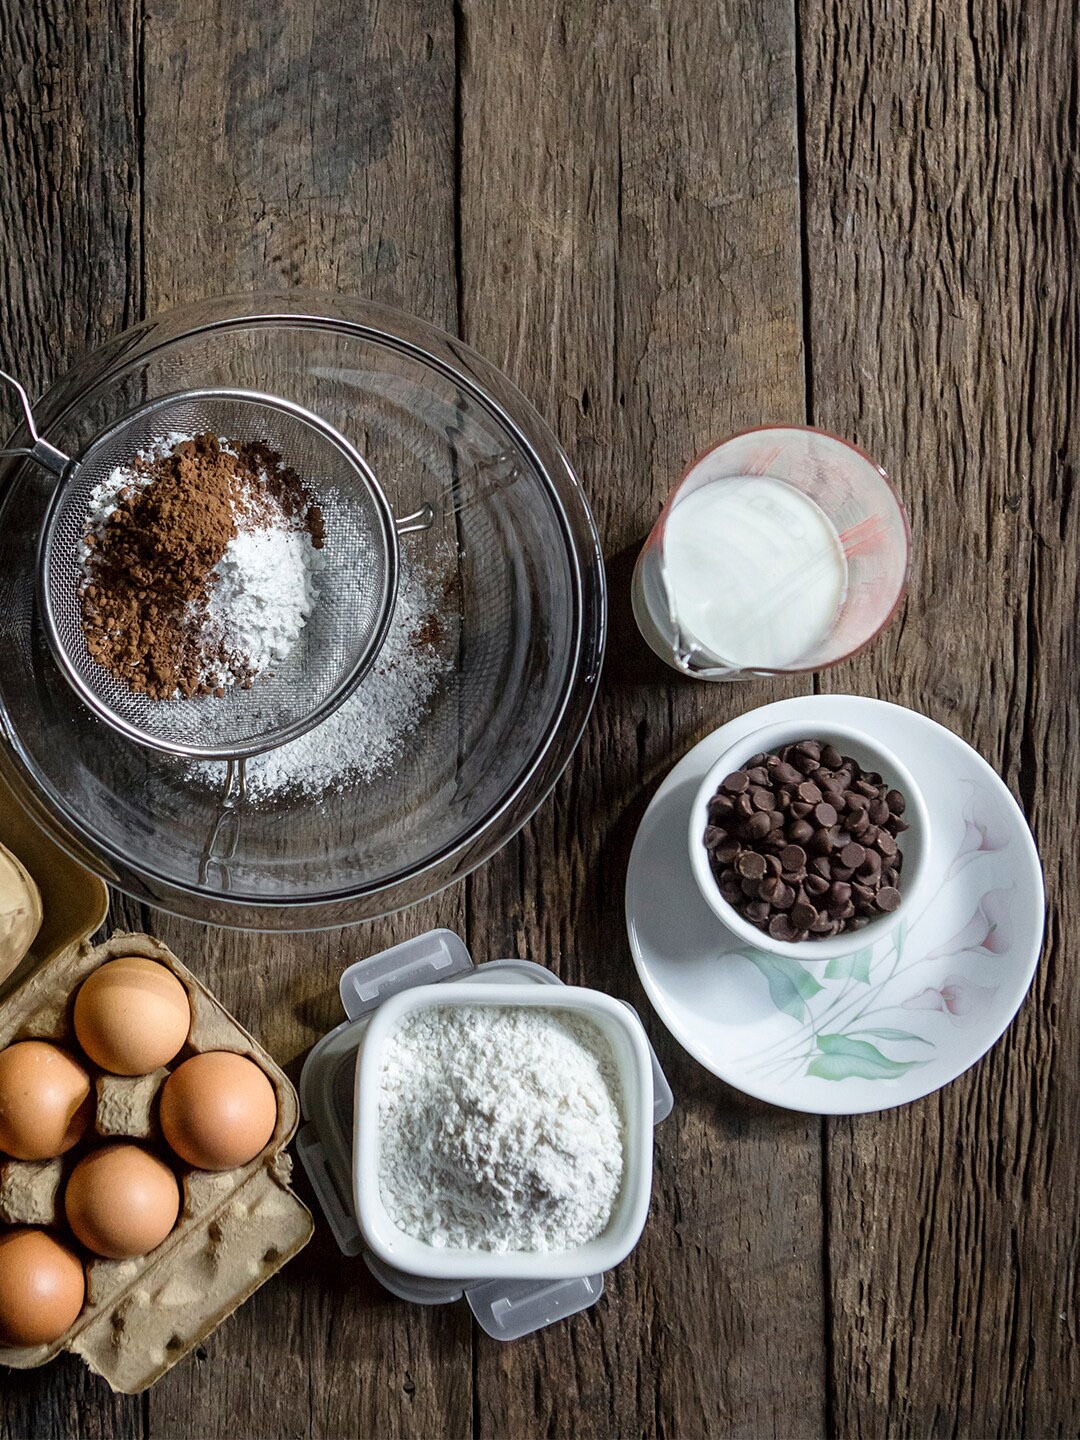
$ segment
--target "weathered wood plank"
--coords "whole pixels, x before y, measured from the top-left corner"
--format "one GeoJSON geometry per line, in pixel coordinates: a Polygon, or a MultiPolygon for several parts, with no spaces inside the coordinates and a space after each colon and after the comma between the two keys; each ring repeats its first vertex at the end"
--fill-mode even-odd
{"type": "MultiPolygon", "coordinates": [[[[146,24],[146,238],[148,307],[153,310],[211,293],[301,285],[356,293],[404,307],[452,327],[456,311],[453,216],[454,35],[451,7],[435,1],[414,6],[363,7],[278,3],[247,10],[213,0],[153,7],[146,24]]],[[[206,1342],[196,1363],[182,1365],[155,1388],[147,1401],[151,1435],[227,1434],[239,1421],[250,1435],[465,1434],[471,1415],[471,1335],[466,1316],[395,1303],[369,1280],[361,1262],[343,1262],[322,1222],[308,1251],[206,1342]]],[[[465,928],[461,894],[452,893],[390,921],[318,936],[241,936],[154,916],[154,927],[297,1077],[302,1054],[340,1018],[336,979],[347,962],[437,924],[465,928]]]]}
{"type": "MultiPolygon", "coordinates": [[[[138,317],[141,300],[140,183],[138,160],[138,71],[134,30],[135,7],[124,0],[104,0],[87,8],[55,3],[27,6],[15,0],[0,0],[0,230],[5,259],[0,269],[0,367],[22,378],[32,396],[39,393],[81,354],[138,317]]],[[[115,1396],[75,1358],[64,1355],[43,1370],[3,1372],[0,1435],[6,1440],[22,1437],[90,1433],[102,1437],[142,1437],[139,1402],[115,1396]]],[[[137,923],[140,909],[125,902],[113,908],[118,923],[137,923]]],[[[7,393],[0,401],[0,432],[16,419],[7,393]]]]}
{"type": "Polygon", "coordinates": [[[1068,969],[1078,912],[1065,874],[1078,796],[1069,746],[1078,671],[1075,613],[1078,537],[1073,485],[1078,446],[1078,290],[1068,256],[1075,249],[1078,37],[1074,5],[920,4],[801,7],[806,113],[807,209],[814,421],[856,439],[896,474],[912,516],[918,557],[905,615],[882,645],[855,666],[824,677],[828,687],[880,694],[924,710],[970,740],[1005,776],[1033,821],[1049,880],[1049,941],[1033,993],[1010,1032],[981,1065],[939,1095],[897,1113],[829,1125],[829,1248],[832,1282],[834,1427],[843,1435],[1043,1435],[1075,1433],[1080,1422],[1076,1279],[1080,1251],[1073,1198],[1080,1183],[1076,1141],[1080,1080],[1074,1047],[1061,1048],[1080,1016],[1068,969]]]}
{"type": "MultiPolygon", "coordinates": [[[[725,718],[785,692],[781,687],[690,686],[650,660],[627,615],[629,569],[620,555],[639,546],[682,466],[712,439],[762,419],[801,421],[803,407],[792,15],[783,5],[735,2],[707,7],[465,5],[462,84],[462,334],[513,376],[556,429],[577,466],[600,522],[612,580],[613,637],[597,712],[568,774],[520,839],[473,877],[469,932],[479,957],[519,952],[553,965],[569,980],[599,986],[647,1007],[633,976],[622,912],[627,853],[647,795],[678,754],[725,718]]],[[[477,1415],[480,1435],[796,1435],[821,1433],[825,1414],[818,1122],[746,1106],[698,1067],[650,1020],[650,1027],[676,1091],[678,1110],[659,1132],[654,1213],[639,1251],[610,1278],[608,1295],[591,1314],[505,1349],[477,1338],[477,1415]]]]}

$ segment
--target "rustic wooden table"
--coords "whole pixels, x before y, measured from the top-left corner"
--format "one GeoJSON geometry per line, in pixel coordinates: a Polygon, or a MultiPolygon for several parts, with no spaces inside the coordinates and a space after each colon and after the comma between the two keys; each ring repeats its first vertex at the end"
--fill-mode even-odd
{"type": "Polygon", "coordinates": [[[1069,0],[795,4],[789,0],[555,1],[394,0],[349,5],[306,0],[0,0],[1,361],[41,388],[88,348],[144,315],[208,293],[305,285],[375,297],[457,331],[518,381],[574,457],[602,531],[613,587],[613,630],[600,702],[567,776],[521,836],[467,882],[404,915],[345,933],[269,938],[214,932],[115,900],[112,921],[160,934],[292,1070],[336,1016],[334,982],[343,962],[439,923],[464,933],[478,958],[523,954],[647,1007],[631,966],[621,913],[629,843],[647,800],[674,760],[727,716],[800,687],[690,685],[648,663],[626,622],[627,564],[684,461],[712,439],[756,421],[807,421],[856,439],[895,474],[911,513],[918,551],[906,611],[871,654],[801,687],[879,695],[923,710],[971,741],[1007,779],[1037,830],[1051,897],[1047,949],[1032,992],[1007,1036],[980,1065],[946,1090],[893,1114],[823,1121],[748,1103],[692,1063],[649,1016],[679,1107],[659,1134],[653,1213],[642,1244],[588,1315],[508,1348],[485,1339],[460,1307],[424,1310],[395,1303],[337,1253],[324,1226],[306,1252],[142,1399],[115,1397],[75,1359],[2,1377],[0,1436],[698,1436],[1065,1435],[1080,1429],[1077,988],[1064,972],[1079,913],[1059,873],[1080,797],[1074,759],[1080,511],[1074,492],[1080,401],[1077,12],[1069,0]]]}

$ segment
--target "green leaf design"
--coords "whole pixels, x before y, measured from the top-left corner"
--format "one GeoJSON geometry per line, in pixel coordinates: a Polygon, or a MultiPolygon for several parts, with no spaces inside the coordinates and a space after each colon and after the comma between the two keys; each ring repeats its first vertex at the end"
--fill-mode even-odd
{"type": "Polygon", "coordinates": [[[748,950],[739,953],[759,970],[768,983],[771,998],[776,1008],[801,1021],[807,1012],[805,1003],[823,988],[798,962],[791,958],[754,950],[748,950]]]}
{"type": "Polygon", "coordinates": [[[880,1039],[898,1041],[912,1041],[933,1047],[933,1042],[920,1035],[904,1030],[884,1027],[880,1028],[868,1028],[850,1032],[849,1035],[869,1035],[880,1039]]]}
{"type": "Polygon", "coordinates": [[[873,954],[873,947],[868,947],[848,955],[833,958],[826,966],[825,975],[826,979],[843,979],[852,978],[861,983],[870,984],[870,965],[873,954]]]}
{"type": "Polygon", "coordinates": [[[816,1046],[822,1053],[809,1063],[806,1073],[826,1080],[837,1081],[849,1078],[879,1079],[896,1078],[908,1070],[925,1063],[921,1061],[901,1061],[891,1060],[872,1044],[840,1034],[820,1034],[816,1036],[816,1046]]]}
{"type": "Polygon", "coordinates": [[[907,936],[907,926],[906,921],[900,920],[896,926],[893,937],[894,940],[895,952],[897,959],[902,958],[904,948],[907,936]]]}

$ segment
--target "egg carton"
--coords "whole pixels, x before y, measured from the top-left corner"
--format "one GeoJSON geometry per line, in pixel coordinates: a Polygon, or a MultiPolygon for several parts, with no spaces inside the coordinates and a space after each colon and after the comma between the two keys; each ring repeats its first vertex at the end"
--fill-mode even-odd
{"type": "MultiPolygon", "coordinates": [[[[146,1256],[117,1261],[86,1257],[87,1303],[69,1331],[52,1345],[0,1349],[0,1364],[26,1369],[44,1364],[64,1349],[77,1354],[116,1391],[135,1394],[148,1387],[197,1345],[308,1242],[313,1230],[311,1214],[290,1188],[291,1158],[284,1149],[296,1130],[300,1110],[294,1088],[274,1061],[167,947],[146,934],[117,932],[100,946],[76,940],[39,966],[0,1005],[0,1047],[30,1038],[55,1041],[75,1049],[72,1014],[74,996],[82,980],[106,960],[133,954],[163,963],[180,979],[189,997],[193,1019],[188,1041],[171,1065],[143,1077],[121,1077],[94,1071],[97,1103],[94,1128],[96,1140],[125,1137],[155,1145],[158,1141],[157,1096],[171,1069],[199,1050],[229,1049],[251,1058],[268,1075],[277,1096],[278,1120],[270,1142],[255,1160],[238,1169],[215,1173],[184,1169],[170,1156],[183,1185],[180,1220],[167,1239],[146,1256]]],[[[0,1224],[57,1225],[63,1234],[62,1188],[73,1166],[88,1147],[89,1136],[64,1157],[40,1162],[6,1160],[0,1164],[0,1224]]]]}

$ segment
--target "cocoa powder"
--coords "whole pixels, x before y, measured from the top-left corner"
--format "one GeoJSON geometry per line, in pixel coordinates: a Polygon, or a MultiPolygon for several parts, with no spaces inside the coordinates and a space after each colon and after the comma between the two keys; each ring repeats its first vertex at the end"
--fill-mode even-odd
{"type": "Polygon", "coordinates": [[[217,436],[202,434],[178,443],[169,455],[131,461],[132,485],[119,493],[116,507],[103,527],[86,529],[86,578],[81,595],[82,624],[90,656],[136,691],[155,699],[221,692],[222,677],[238,660],[222,652],[208,654],[204,632],[211,574],[240,527],[252,529],[276,515],[294,518],[307,527],[317,548],[323,541],[323,518],[298,478],[268,446],[253,442],[225,448],[217,436]]]}

